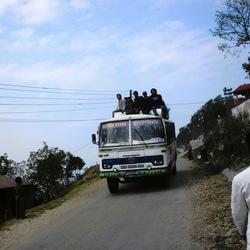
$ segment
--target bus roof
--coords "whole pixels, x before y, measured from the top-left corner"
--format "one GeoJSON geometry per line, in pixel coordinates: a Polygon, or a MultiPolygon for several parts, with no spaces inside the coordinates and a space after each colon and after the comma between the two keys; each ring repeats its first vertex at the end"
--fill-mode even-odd
{"type": "MultiPolygon", "coordinates": [[[[125,115],[127,114],[122,114],[122,115],[115,117],[111,118],[101,122],[102,123],[117,121],[122,121],[132,119],[130,120],[141,119],[149,119],[161,118],[163,117],[159,116],[144,114],[133,114],[125,115]]],[[[166,121],[170,123],[174,123],[175,122],[162,118],[166,121]]]]}

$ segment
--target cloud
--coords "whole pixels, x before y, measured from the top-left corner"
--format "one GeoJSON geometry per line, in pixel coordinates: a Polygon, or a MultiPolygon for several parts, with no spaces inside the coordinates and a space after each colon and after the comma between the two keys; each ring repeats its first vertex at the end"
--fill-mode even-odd
{"type": "Polygon", "coordinates": [[[168,67],[182,68],[182,70],[188,69],[189,73],[191,68],[195,71],[195,66],[200,65],[201,62],[207,61],[211,52],[211,40],[201,30],[185,30],[181,22],[176,21],[174,22],[168,22],[164,29],[152,30],[151,31],[136,35],[131,39],[124,39],[127,41],[122,43],[127,45],[127,57],[137,65],[141,72],[145,72],[155,70],[163,66],[168,67]]]}
{"type": "Polygon", "coordinates": [[[35,31],[35,29],[28,27],[24,28],[19,30],[13,31],[11,33],[14,38],[18,40],[30,40],[32,37],[35,31]]]}
{"type": "Polygon", "coordinates": [[[46,22],[52,19],[56,16],[57,12],[58,2],[57,0],[30,0],[25,3],[21,2],[14,8],[16,14],[20,19],[20,20],[26,24],[37,24],[46,22]]]}
{"type": "Polygon", "coordinates": [[[60,5],[59,4],[58,0],[25,0],[27,1],[19,0],[1,0],[0,3],[0,15],[9,14],[7,15],[15,14],[12,17],[13,20],[20,22],[27,25],[34,24],[39,24],[44,23],[51,20],[56,16],[58,15],[60,5]]]}
{"type": "Polygon", "coordinates": [[[10,10],[13,6],[17,5],[20,0],[1,0],[0,3],[0,16],[4,14],[10,7],[10,10]]]}
{"type": "Polygon", "coordinates": [[[21,65],[17,64],[1,65],[0,70],[0,81],[4,82],[9,79],[13,82],[19,83],[22,82],[35,82],[40,85],[50,85],[57,86],[68,85],[75,86],[79,85],[83,87],[88,85],[91,82],[99,81],[98,72],[103,64],[102,61],[92,57],[88,57],[83,59],[79,64],[75,63],[56,64],[53,62],[46,61],[46,62],[37,63],[30,65],[21,65]]]}
{"type": "Polygon", "coordinates": [[[88,1],[80,0],[70,0],[68,3],[68,5],[74,9],[88,9],[92,7],[92,6],[88,1]]]}

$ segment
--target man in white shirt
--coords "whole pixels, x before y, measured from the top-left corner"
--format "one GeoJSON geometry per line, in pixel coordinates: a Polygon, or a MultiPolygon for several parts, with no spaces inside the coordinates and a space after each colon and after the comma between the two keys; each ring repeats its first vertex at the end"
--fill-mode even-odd
{"type": "MultiPolygon", "coordinates": [[[[232,182],[231,206],[233,219],[236,226],[240,234],[247,237],[247,249],[250,250],[250,167],[246,168],[246,169],[235,176],[232,182]]],[[[246,137],[246,143],[248,147],[249,155],[250,153],[250,132],[246,137]]]]}
{"type": "Polygon", "coordinates": [[[124,113],[126,109],[126,104],[124,100],[122,98],[121,94],[117,94],[116,96],[118,101],[118,105],[115,111],[113,111],[113,113],[112,117],[114,117],[114,113],[116,112],[120,112],[124,113]]]}

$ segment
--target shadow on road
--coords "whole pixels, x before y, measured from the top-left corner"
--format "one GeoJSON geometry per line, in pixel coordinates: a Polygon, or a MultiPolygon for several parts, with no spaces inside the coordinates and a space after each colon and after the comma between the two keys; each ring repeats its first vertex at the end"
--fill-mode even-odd
{"type": "Polygon", "coordinates": [[[168,176],[164,179],[158,176],[142,179],[139,180],[131,183],[119,184],[119,191],[116,195],[122,195],[143,193],[158,192],[162,192],[175,189],[184,188],[188,185],[191,179],[191,171],[189,170],[180,170],[179,172],[178,170],[176,175],[170,175],[168,176]]]}

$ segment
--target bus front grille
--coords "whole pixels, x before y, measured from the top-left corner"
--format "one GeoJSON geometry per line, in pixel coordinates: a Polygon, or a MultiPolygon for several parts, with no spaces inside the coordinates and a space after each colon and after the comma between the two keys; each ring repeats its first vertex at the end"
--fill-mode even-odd
{"type": "Polygon", "coordinates": [[[144,164],[134,164],[130,165],[123,165],[121,166],[121,170],[130,169],[137,169],[144,168],[144,164]]]}

